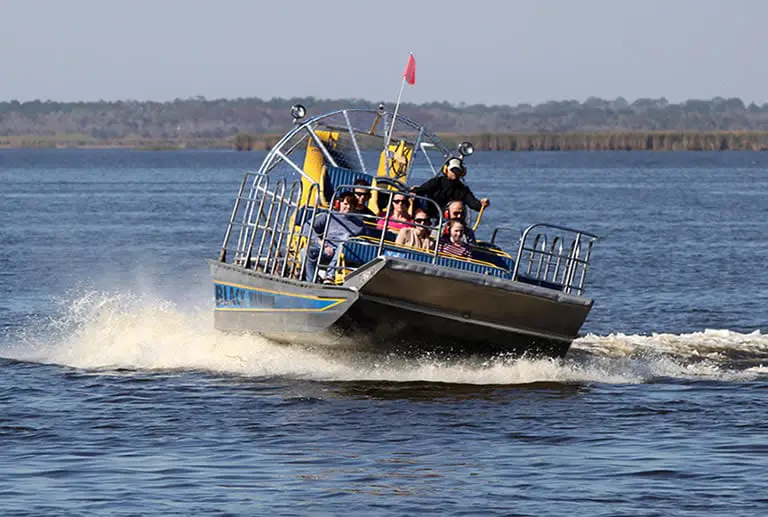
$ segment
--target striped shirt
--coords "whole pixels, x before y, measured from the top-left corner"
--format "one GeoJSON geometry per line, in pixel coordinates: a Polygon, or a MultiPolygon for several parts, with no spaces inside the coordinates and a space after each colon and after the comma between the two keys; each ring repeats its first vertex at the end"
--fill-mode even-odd
{"type": "Polygon", "coordinates": [[[470,250],[467,246],[462,243],[456,244],[447,239],[441,239],[439,246],[439,251],[445,253],[462,257],[470,257],[470,250]]]}

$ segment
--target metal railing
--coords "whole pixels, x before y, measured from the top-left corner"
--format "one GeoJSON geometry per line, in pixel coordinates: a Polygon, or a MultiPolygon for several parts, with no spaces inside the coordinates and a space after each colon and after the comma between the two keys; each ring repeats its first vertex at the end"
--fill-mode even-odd
{"type": "MultiPolygon", "coordinates": [[[[327,241],[327,237],[332,218],[344,215],[322,206],[320,186],[316,183],[288,182],[280,178],[270,187],[270,176],[260,173],[248,172],[241,183],[219,256],[221,263],[231,257],[231,263],[278,277],[305,279],[310,259],[315,273],[307,281],[316,282],[323,265],[323,249],[328,242],[335,248],[344,244],[327,241]],[[321,231],[315,228],[319,214],[327,214],[321,231]],[[316,257],[310,257],[309,247],[320,248],[316,257]],[[307,189],[306,195],[302,196],[302,188],[307,189]]],[[[590,262],[592,247],[599,237],[591,233],[552,224],[539,223],[527,227],[520,238],[514,264],[510,263],[512,280],[533,283],[581,296],[590,262]]],[[[446,222],[436,203],[430,199],[407,192],[365,185],[339,185],[335,189],[328,206],[333,207],[342,192],[364,189],[387,197],[382,214],[372,217],[350,212],[351,217],[367,218],[376,229],[367,231],[368,238],[377,244],[376,255],[380,257],[391,243],[387,239],[388,231],[392,226],[392,201],[396,195],[401,195],[413,202],[420,199],[439,214],[433,224],[425,225],[435,237],[434,249],[424,251],[430,254],[432,263],[436,264],[440,255],[440,239],[446,222]]],[[[500,233],[511,228],[499,227],[492,233],[491,244],[495,245],[500,233]]],[[[330,264],[335,272],[337,266],[330,264]]]]}
{"type": "MultiPolygon", "coordinates": [[[[219,262],[227,262],[231,257],[231,263],[277,276],[304,279],[309,259],[307,252],[310,246],[323,250],[332,218],[344,215],[320,205],[321,196],[319,183],[312,183],[304,187],[309,189],[306,197],[302,197],[302,183],[299,179],[289,184],[280,178],[271,189],[269,175],[249,171],[244,177],[238,192],[219,255],[219,262]],[[315,230],[315,222],[320,214],[327,214],[322,233],[315,230]]],[[[381,256],[391,225],[392,201],[397,193],[411,200],[422,200],[426,203],[431,203],[439,215],[435,225],[423,225],[432,232],[440,233],[444,220],[434,201],[411,193],[364,185],[340,185],[334,191],[329,203],[332,208],[342,192],[364,189],[388,197],[384,210],[384,215],[366,216],[376,229],[367,231],[368,236],[379,235],[377,253],[381,256]]],[[[315,260],[313,278],[307,280],[315,282],[322,265],[322,251],[315,260]]],[[[435,245],[431,252],[434,264],[438,258],[439,239],[435,239],[435,245]]],[[[355,213],[350,215],[362,218],[366,217],[355,213]]],[[[338,247],[343,243],[332,243],[338,247]]]]}
{"type": "Polygon", "coordinates": [[[219,255],[219,261],[227,262],[228,257],[232,257],[231,263],[280,277],[302,277],[305,266],[299,252],[310,236],[306,230],[312,226],[320,197],[318,184],[310,184],[307,199],[313,201],[305,206],[301,204],[302,185],[299,180],[289,183],[280,178],[271,189],[269,176],[248,171],[241,184],[219,255]]]}
{"type": "MultiPolygon", "coordinates": [[[[590,266],[591,251],[594,244],[599,238],[598,236],[581,230],[545,223],[538,223],[529,226],[522,232],[512,272],[512,280],[523,280],[554,288],[558,288],[569,294],[582,295],[584,291],[584,284],[587,272],[590,266]]],[[[495,244],[500,232],[513,229],[507,227],[497,227],[492,234],[491,243],[495,244]]]]}

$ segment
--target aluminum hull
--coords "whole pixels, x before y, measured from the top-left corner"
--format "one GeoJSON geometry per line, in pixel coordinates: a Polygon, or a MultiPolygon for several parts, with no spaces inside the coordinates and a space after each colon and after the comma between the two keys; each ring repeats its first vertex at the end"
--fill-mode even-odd
{"type": "Polygon", "coordinates": [[[210,266],[216,294],[215,327],[224,331],[256,333],[280,342],[328,346],[386,353],[503,354],[518,356],[564,357],[592,307],[592,300],[533,285],[391,257],[379,257],[349,275],[343,286],[328,286],[275,277],[226,263],[211,261],[210,266]]]}

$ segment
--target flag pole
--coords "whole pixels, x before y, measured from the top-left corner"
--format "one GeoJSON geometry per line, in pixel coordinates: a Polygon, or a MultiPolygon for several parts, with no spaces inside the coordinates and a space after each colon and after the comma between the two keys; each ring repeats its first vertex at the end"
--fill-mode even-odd
{"type": "Polygon", "coordinates": [[[390,125],[389,131],[386,140],[385,145],[385,149],[388,154],[389,152],[389,145],[395,125],[396,119],[404,88],[406,82],[406,78],[404,77],[402,78],[401,85],[395,106],[392,123],[390,125]]]}
{"type": "MultiPolygon", "coordinates": [[[[393,119],[386,137],[385,146],[385,155],[390,158],[389,146],[394,129],[401,99],[406,81],[410,84],[415,84],[415,62],[412,51],[409,56],[405,71],[402,80],[393,115],[393,119]]],[[[389,162],[387,165],[389,171],[389,162]]]]}

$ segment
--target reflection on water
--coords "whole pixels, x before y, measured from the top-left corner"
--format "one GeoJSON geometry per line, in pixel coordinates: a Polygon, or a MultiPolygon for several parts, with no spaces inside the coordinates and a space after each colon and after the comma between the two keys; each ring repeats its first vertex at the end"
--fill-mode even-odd
{"type": "Polygon", "coordinates": [[[393,400],[402,399],[415,402],[437,401],[444,402],[457,402],[469,400],[480,400],[499,403],[513,403],[520,398],[566,398],[589,389],[587,385],[578,383],[537,382],[522,384],[495,385],[422,382],[347,381],[343,382],[323,383],[328,391],[341,397],[393,400]]]}

